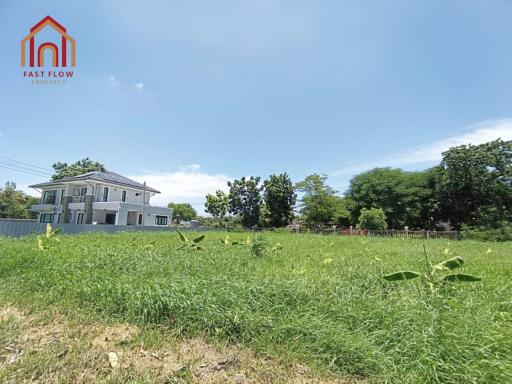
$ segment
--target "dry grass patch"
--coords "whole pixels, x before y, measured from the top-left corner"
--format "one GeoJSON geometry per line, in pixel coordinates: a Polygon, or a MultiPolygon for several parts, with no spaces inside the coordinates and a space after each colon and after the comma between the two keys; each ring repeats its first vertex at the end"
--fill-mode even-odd
{"type": "Polygon", "coordinates": [[[25,315],[21,312],[15,307],[9,304],[7,304],[1,307],[0,308],[0,321],[6,321],[10,319],[16,319],[16,320],[21,318],[25,315]]]}
{"type": "Polygon", "coordinates": [[[217,347],[200,338],[178,339],[159,330],[151,330],[153,342],[145,341],[144,329],[128,324],[105,325],[87,320],[69,319],[59,314],[25,314],[13,305],[0,306],[0,383],[89,383],[94,382],[117,383],[234,383],[238,384],[275,383],[332,383],[349,382],[336,377],[327,378],[318,376],[304,365],[285,366],[270,358],[261,358],[239,346],[217,347]],[[114,362],[109,357],[115,357],[114,362]]]}
{"type": "Polygon", "coordinates": [[[115,326],[108,326],[96,329],[99,334],[93,338],[92,345],[96,347],[100,347],[104,349],[111,349],[115,346],[121,344],[127,343],[133,338],[139,334],[140,330],[138,327],[126,324],[123,324],[115,326]]]}

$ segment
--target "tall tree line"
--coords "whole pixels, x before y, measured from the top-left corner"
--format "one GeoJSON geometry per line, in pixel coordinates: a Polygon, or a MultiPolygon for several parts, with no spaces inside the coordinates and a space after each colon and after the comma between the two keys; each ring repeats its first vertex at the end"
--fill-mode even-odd
{"type": "Polygon", "coordinates": [[[353,223],[363,208],[382,208],[385,214],[387,223],[390,228],[400,228],[404,226],[423,228],[434,228],[436,223],[445,222],[449,223],[457,230],[464,226],[496,228],[512,221],[512,141],[497,140],[480,145],[465,145],[454,147],[443,153],[442,161],[439,165],[421,172],[407,172],[400,169],[378,168],[353,177],[346,195],[353,223]]]}
{"type": "Polygon", "coordinates": [[[287,174],[273,175],[262,183],[259,177],[242,178],[228,183],[229,193],[218,192],[207,196],[206,211],[217,217],[224,217],[228,212],[239,217],[244,227],[285,227],[296,216],[308,227],[317,227],[326,225],[355,226],[375,225],[381,228],[401,229],[406,226],[410,228],[435,229],[449,223],[455,230],[465,226],[476,227],[497,228],[512,221],[512,141],[496,140],[482,145],[465,145],[454,147],[443,153],[441,164],[426,170],[413,172],[390,168],[376,168],[353,177],[344,196],[339,196],[335,190],[328,185],[326,175],[312,174],[294,185],[287,174]],[[297,207],[297,193],[301,194],[297,207]]]}

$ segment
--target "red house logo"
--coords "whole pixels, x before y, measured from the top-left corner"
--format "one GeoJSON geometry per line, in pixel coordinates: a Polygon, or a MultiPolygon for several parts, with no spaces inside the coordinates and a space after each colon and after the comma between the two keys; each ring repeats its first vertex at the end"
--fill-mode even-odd
{"type": "Polygon", "coordinates": [[[29,67],[36,67],[36,47],[35,38],[37,34],[47,26],[49,26],[61,35],[60,43],[60,47],[55,42],[44,42],[39,44],[37,48],[37,67],[44,67],[44,54],[46,50],[51,50],[52,60],[52,67],[68,67],[68,44],[70,49],[70,66],[74,67],[76,63],[76,42],[71,36],[67,34],[66,28],[60,24],[50,16],[47,16],[31,28],[29,34],[22,39],[21,44],[21,66],[26,68],[26,44],[29,40],[29,67]]]}

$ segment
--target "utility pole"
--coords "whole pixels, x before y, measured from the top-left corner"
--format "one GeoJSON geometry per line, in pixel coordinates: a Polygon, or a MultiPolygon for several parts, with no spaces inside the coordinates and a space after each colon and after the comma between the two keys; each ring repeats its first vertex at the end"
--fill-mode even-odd
{"type": "Polygon", "coordinates": [[[145,209],[146,201],[145,203],[146,187],[146,183],[144,180],[143,187],[143,194],[142,199],[143,197],[142,208],[142,225],[144,228],[145,224],[145,209]]]}

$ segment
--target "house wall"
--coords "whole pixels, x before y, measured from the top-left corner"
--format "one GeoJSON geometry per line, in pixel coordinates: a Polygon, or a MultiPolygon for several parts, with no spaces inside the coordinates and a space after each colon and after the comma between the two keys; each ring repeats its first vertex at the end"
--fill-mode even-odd
{"type": "Polygon", "coordinates": [[[139,212],[131,211],[128,212],[127,221],[127,225],[138,225],[138,222],[139,212]]]}
{"type": "MultiPolygon", "coordinates": [[[[163,227],[171,225],[173,210],[167,208],[150,206],[146,206],[144,214],[143,221],[144,226],[152,226],[163,227]],[[163,216],[167,217],[167,225],[156,225],[156,216],[163,216]]],[[[131,224],[138,225],[138,218],[139,214],[143,214],[141,210],[134,210],[133,207],[127,206],[123,207],[120,207],[118,215],[116,225],[124,225],[131,224]]]]}
{"type": "MultiPolygon", "coordinates": [[[[59,213],[62,213],[61,222],[64,221],[63,211],[65,207],[61,204],[67,199],[71,199],[67,206],[69,214],[69,223],[75,223],[80,212],[84,213],[83,224],[86,224],[87,216],[85,210],[85,197],[80,201],[80,195],[75,193],[75,188],[87,187],[86,195],[93,196],[93,204],[92,223],[105,223],[106,217],[106,213],[116,213],[116,225],[138,225],[138,217],[142,210],[142,191],[111,184],[95,183],[66,183],[66,184],[42,188],[41,192],[41,204],[45,191],[52,190],[57,190],[55,204],[56,205],[36,205],[34,210],[41,213],[54,213],[53,223],[59,223],[59,213]],[[108,187],[109,189],[107,202],[103,202],[103,195],[104,187],[108,187]],[[126,191],[126,197],[125,202],[122,202],[122,197],[123,191],[126,191]]],[[[172,218],[172,210],[165,208],[152,206],[148,204],[152,193],[146,192],[146,202],[144,222],[144,226],[151,226],[164,227],[156,224],[156,216],[166,216],[168,221],[166,226],[170,226],[172,218]]]]}
{"type": "Polygon", "coordinates": [[[96,223],[105,223],[106,217],[106,211],[94,210],[93,211],[93,217],[92,221],[96,223]]]}
{"type": "MultiPolygon", "coordinates": [[[[107,184],[96,184],[95,201],[103,201],[103,195],[104,187],[109,187],[108,197],[107,201],[122,201],[122,192],[126,190],[126,198],[125,202],[138,204],[142,204],[142,191],[124,187],[107,184]]],[[[149,204],[150,194],[146,191],[146,204],[149,204]]]]}
{"type": "MultiPolygon", "coordinates": [[[[119,207],[119,210],[106,209],[94,209],[93,214],[92,223],[105,224],[107,213],[116,213],[116,225],[138,225],[138,218],[141,211],[130,210],[133,208],[125,207],[119,207]]],[[[145,211],[145,215],[144,225],[149,227],[154,226],[159,227],[170,226],[172,219],[172,210],[160,207],[146,206],[145,211]],[[167,217],[167,225],[156,225],[156,216],[163,216],[167,217]]],[[[79,213],[84,213],[84,220],[83,224],[85,224],[85,211],[82,209],[71,209],[69,223],[76,224],[79,213]]],[[[58,223],[59,212],[57,209],[54,215],[52,223],[58,223]]],[[[38,217],[37,221],[39,222],[41,213],[38,217]]],[[[49,214],[53,212],[45,212],[49,214]]]]}

